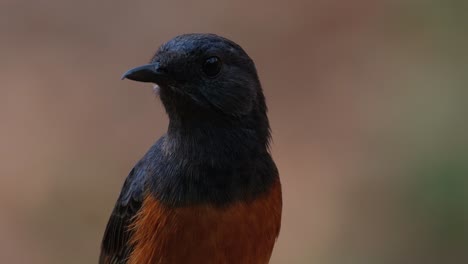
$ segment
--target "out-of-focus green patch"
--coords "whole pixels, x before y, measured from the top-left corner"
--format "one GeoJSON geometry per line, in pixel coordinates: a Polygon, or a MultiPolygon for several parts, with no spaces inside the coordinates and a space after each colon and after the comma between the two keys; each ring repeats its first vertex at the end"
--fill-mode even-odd
{"type": "Polygon", "coordinates": [[[408,201],[409,216],[418,232],[414,233],[418,235],[422,245],[419,249],[424,250],[423,254],[432,255],[441,259],[446,259],[451,258],[458,259],[466,257],[466,246],[468,243],[468,156],[466,152],[461,152],[457,153],[439,153],[429,160],[421,161],[416,167],[412,178],[409,182],[408,196],[407,203],[408,201]]]}

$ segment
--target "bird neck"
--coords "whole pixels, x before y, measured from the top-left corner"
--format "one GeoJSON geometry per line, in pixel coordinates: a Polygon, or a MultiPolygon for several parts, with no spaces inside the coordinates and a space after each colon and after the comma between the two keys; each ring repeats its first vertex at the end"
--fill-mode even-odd
{"type": "Polygon", "coordinates": [[[197,111],[180,111],[176,112],[168,111],[170,121],[167,134],[158,141],[150,152],[148,160],[157,165],[149,167],[154,169],[151,185],[154,196],[165,204],[172,206],[182,206],[205,203],[220,206],[231,204],[240,200],[253,199],[268,190],[278,176],[278,172],[268,150],[269,132],[268,120],[263,105],[259,103],[249,115],[237,118],[224,116],[217,113],[207,112],[201,109],[197,111]]]}
{"type": "Polygon", "coordinates": [[[251,154],[256,155],[259,153],[267,153],[270,139],[270,128],[268,119],[266,113],[267,110],[264,96],[260,88],[256,94],[257,101],[249,113],[241,116],[236,116],[227,114],[209,107],[204,107],[194,103],[193,99],[187,96],[179,96],[176,101],[168,89],[161,91],[161,98],[168,114],[170,120],[167,135],[167,145],[172,147],[172,151],[178,151],[184,153],[189,153],[196,152],[192,155],[199,155],[206,152],[207,157],[212,156],[212,158],[224,158],[229,157],[238,159],[242,157],[248,158],[251,154]]]}
{"type": "Polygon", "coordinates": [[[158,141],[150,153],[155,166],[148,166],[153,176],[151,182],[153,196],[168,206],[186,206],[196,204],[209,204],[219,206],[226,206],[237,201],[251,200],[266,192],[278,177],[278,172],[269,152],[266,143],[269,139],[261,137],[262,133],[244,124],[237,126],[214,122],[202,122],[197,126],[171,119],[167,134],[158,141]]]}
{"type": "Polygon", "coordinates": [[[254,127],[249,126],[248,122],[237,120],[230,120],[216,119],[212,115],[212,119],[206,121],[206,114],[203,119],[192,115],[190,118],[185,117],[171,118],[166,138],[166,148],[172,153],[176,153],[189,161],[208,162],[216,166],[226,166],[226,164],[231,164],[235,161],[240,162],[260,153],[267,153],[267,135],[263,135],[254,127]]]}

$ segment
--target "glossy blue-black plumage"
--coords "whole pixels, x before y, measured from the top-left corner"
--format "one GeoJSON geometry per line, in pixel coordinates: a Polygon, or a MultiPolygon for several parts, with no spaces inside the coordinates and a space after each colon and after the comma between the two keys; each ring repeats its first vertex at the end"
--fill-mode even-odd
{"type": "Polygon", "coordinates": [[[160,96],[170,120],[167,133],[158,140],[135,166],[125,183],[110,219],[104,236],[100,263],[125,263],[133,247],[128,243],[132,233],[129,227],[133,218],[140,208],[145,195],[150,194],[163,204],[170,207],[179,207],[203,204],[210,204],[214,206],[227,206],[235,202],[253,200],[268,190],[278,177],[278,172],[269,152],[270,128],[267,116],[265,100],[254,63],[240,46],[231,41],[213,34],[188,34],[176,37],[162,46],[152,58],[151,63],[158,66],[158,73],[165,76],[156,78],[147,71],[137,77],[143,81],[155,82],[160,88],[160,96]],[[218,57],[222,63],[221,71],[215,78],[204,74],[202,66],[206,59],[214,56],[218,57]]]}

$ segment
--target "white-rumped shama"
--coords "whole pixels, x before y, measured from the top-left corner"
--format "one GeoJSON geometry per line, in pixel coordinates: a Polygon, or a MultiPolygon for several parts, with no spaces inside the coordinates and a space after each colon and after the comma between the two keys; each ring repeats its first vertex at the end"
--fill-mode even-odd
{"type": "Polygon", "coordinates": [[[130,172],[124,184],[105,230],[99,264],[173,264],[186,263],[215,264],[219,263],[248,264],[261,264],[268,263],[280,230],[282,206],[281,187],[278,172],[269,152],[270,130],[265,100],[254,62],[240,46],[225,38],[212,34],[188,34],[175,37],[160,47],[149,64],[132,69],[125,73],[123,78],[141,82],[149,82],[157,85],[160,98],[170,119],[167,133],[156,142],[130,172]]]}

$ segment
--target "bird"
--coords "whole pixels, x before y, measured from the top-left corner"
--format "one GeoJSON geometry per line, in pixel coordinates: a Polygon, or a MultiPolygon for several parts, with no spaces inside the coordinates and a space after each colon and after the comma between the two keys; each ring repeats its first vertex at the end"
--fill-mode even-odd
{"type": "Polygon", "coordinates": [[[231,40],[215,34],[192,33],[176,36],[159,47],[149,63],[129,70],[123,75],[122,79],[153,84],[170,120],[166,131],[137,163],[127,176],[104,232],[99,260],[100,264],[128,264],[231,263],[264,264],[269,262],[281,228],[282,206],[282,194],[279,173],[271,154],[271,132],[264,95],[255,64],[243,48],[231,40]]]}

